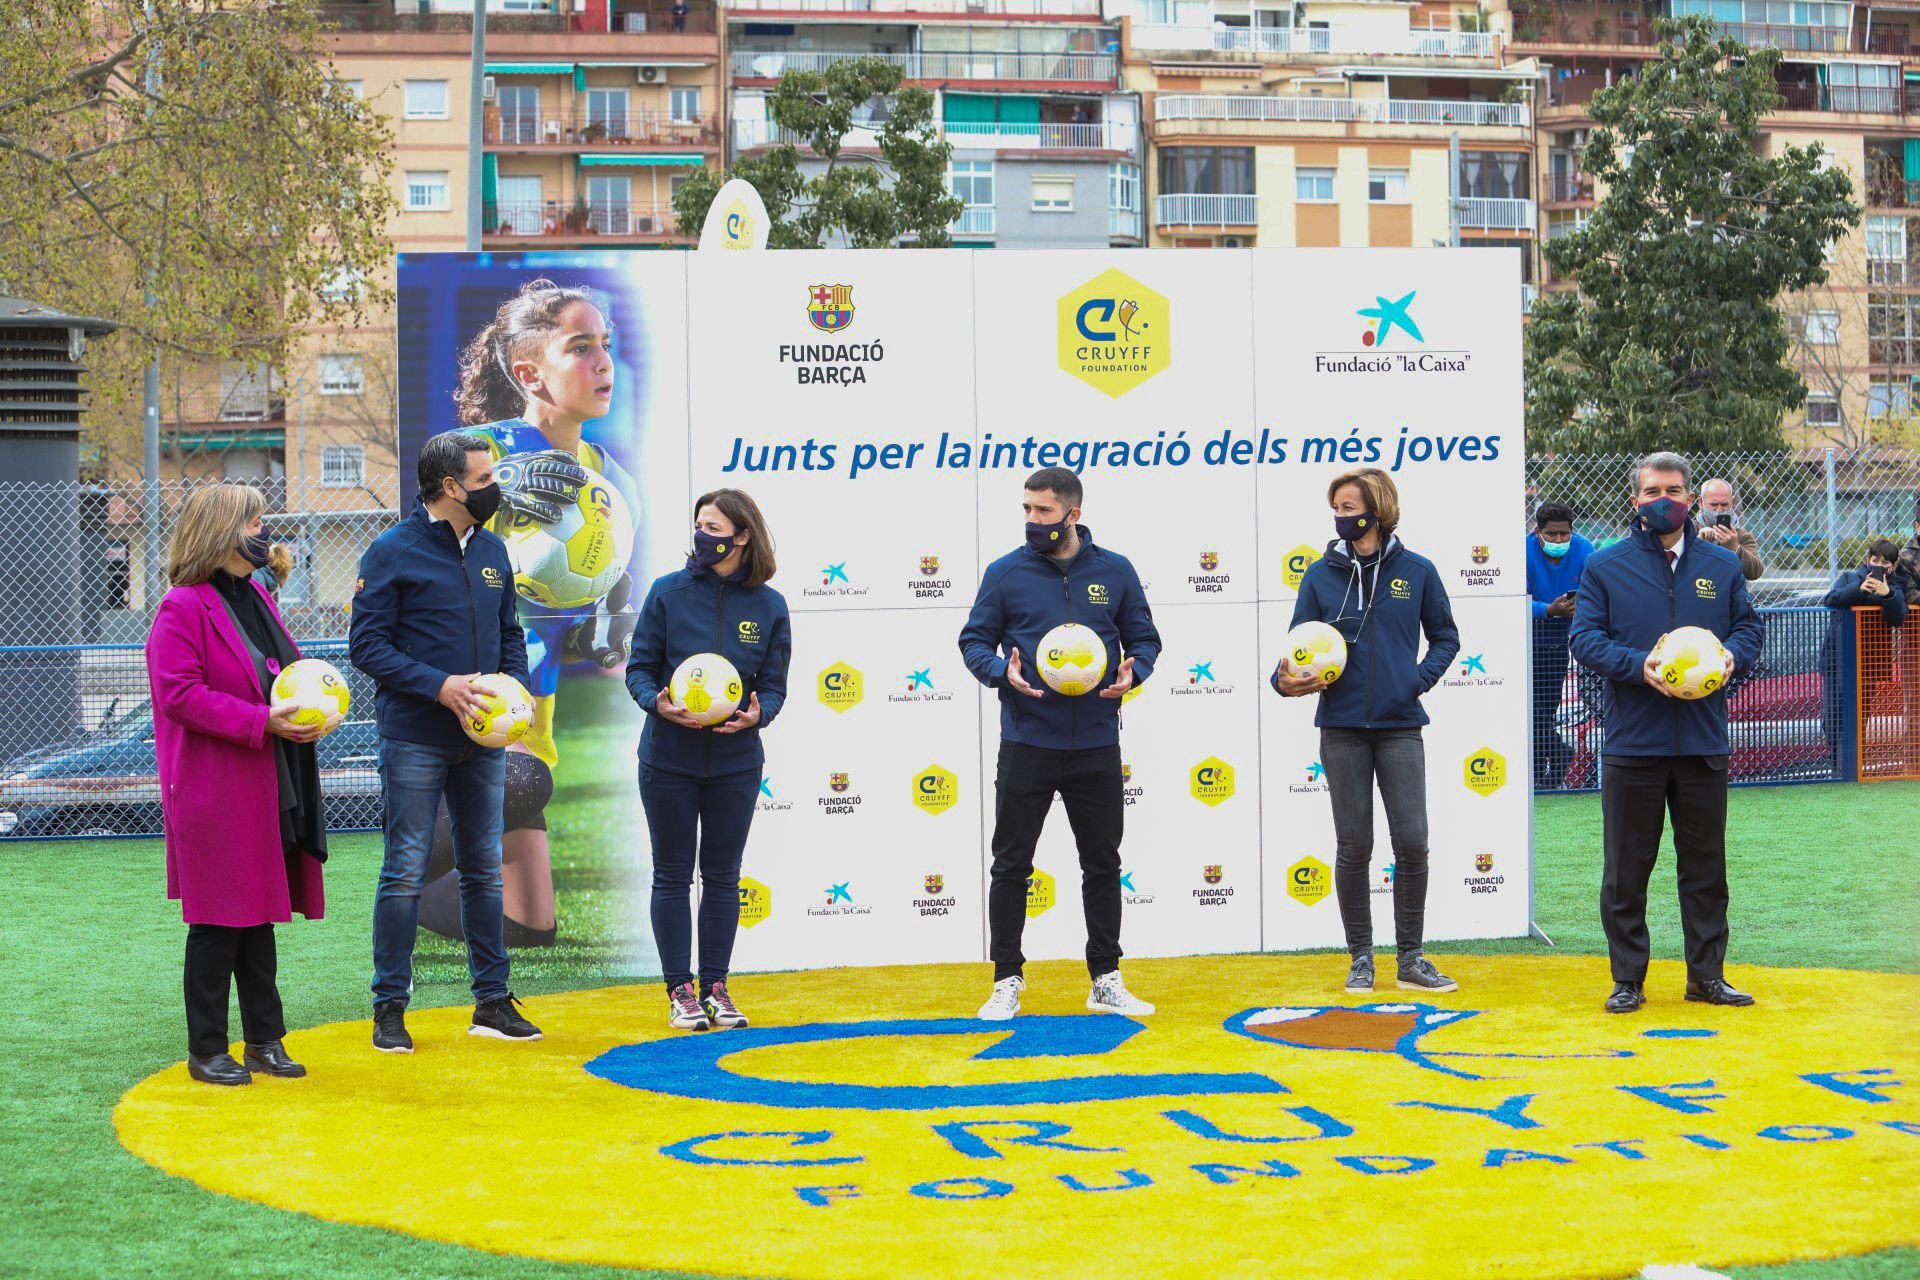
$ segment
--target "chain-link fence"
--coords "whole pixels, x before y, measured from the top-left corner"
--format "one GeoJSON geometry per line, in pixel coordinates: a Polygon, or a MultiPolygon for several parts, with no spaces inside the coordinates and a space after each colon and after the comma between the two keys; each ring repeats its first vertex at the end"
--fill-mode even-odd
{"type": "Polygon", "coordinates": [[[1857,755],[1857,771],[1860,781],[1920,779],[1920,607],[1912,607],[1903,626],[1894,628],[1880,609],[1855,609],[1856,631],[1854,649],[1857,672],[1856,712],[1850,744],[1857,755]]]}
{"type": "MultiPolygon", "coordinates": [[[[0,483],[0,601],[0,680],[9,714],[0,718],[0,837],[159,833],[151,718],[142,648],[154,608],[164,593],[164,555],[173,517],[195,482],[164,482],[150,516],[147,490],[137,481],[125,487],[0,483]]],[[[1911,531],[1920,454],[1804,452],[1696,456],[1695,482],[1721,476],[1733,484],[1739,525],[1753,532],[1766,572],[1753,586],[1769,622],[1766,654],[1731,696],[1735,778],[1755,782],[1850,777],[1857,752],[1834,747],[1830,694],[1847,682],[1830,637],[1831,612],[1820,606],[1834,569],[1858,565],[1873,536],[1904,542],[1911,531]]],[[[270,536],[293,552],[293,567],[277,598],[290,629],[306,651],[341,666],[353,684],[354,716],[322,745],[329,825],[338,830],[376,828],[380,819],[372,688],[347,663],[344,640],[359,555],[397,517],[393,511],[344,506],[339,490],[264,482],[270,536]]],[[[1543,791],[1592,787],[1604,741],[1604,685],[1570,665],[1555,667],[1536,639],[1535,786],[1543,791]]],[[[1619,455],[1530,458],[1527,517],[1540,501],[1559,500],[1573,507],[1576,530],[1602,545],[1625,534],[1635,459],[1619,455]]],[[[1904,743],[1914,734],[1910,701],[1882,692],[1870,717],[1845,722],[1904,743]]],[[[1862,741],[1857,756],[1863,771],[1878,749],[1862,741]]],[[[1843,709],[1857,706],[1857,694],[1843,690],[1843,709]]]]}
{"type": "MultiPolygon", "coordinates": [[[[1899,739],[1913,731],[1893,712],[1859,715],[1864,686],[1854,681],[1853,620],[1848,611],[1827,609],[1824,601],[1837,573],[1861,565],[1876,538],[1902,543],[1912,537],[1920,491],[1920,454],[1890,450],[1702,454],[1690,457],[1696,493],[1716,478],[1730,484],[1736,529],[1750,533],[1764,573],[1749,585],[1768,633],[1760,661],[1729,687],[1730,778],[1748,784],[1839,780],[1864,775],[1867,755],[1855,753],[1854,738],[1874,724],[1876,734],[1899,739]]],[[[1535,619],[1533,725],[1536,792],[1595,789],[1605,742],[1606,681],[1568,661],[1565,620],[1535,619]]],[[[1527,523],[1542,502],[1561,502],[1572,508],[1574,531],[1602,547],[1627,535],[1638,458],[1626,455],[1533,456],[1528,463],[1527,523]]],[[[1900,701],[1882,689],[1875,705],[1900,701]]]]}
{"type": "MultiPolygon", "coordinates": [[[[166,592],[164,558],[175,514],[196,482],[164,482],[151,516],[145,487],[0,483],[0,510],[10,514],[0,535],[0,680],[9,714],[0,718],[0,837],[33,838],[110,834],[156,835],[161,831],[150,700],[143,648],[153,611],[166,592]]],[[[377,829],[381,816],[372,683],[350,668],[346,651],[347,617],[361,551],[397,518],[387,510],[338,509],[338,494],[322,489],[303,494],[272,481],[258,485],[268,498],[267,532],[292,553],[292,569],[276,596],[290,630],[307,655],[327,659],[348,675],[354,706],[348,722],[320,743],[319,756],[328,825],[333,830],[377,829]]]]}

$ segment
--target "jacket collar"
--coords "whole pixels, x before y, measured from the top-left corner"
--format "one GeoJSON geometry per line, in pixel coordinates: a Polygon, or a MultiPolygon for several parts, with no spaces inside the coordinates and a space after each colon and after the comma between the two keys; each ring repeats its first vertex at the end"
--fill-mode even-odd
{"type": "MultiPolygon", "coordinates": [[[[1644,527],[1644,518],[1636,516],[1631,527],[1631,535],[1642,548],[1650,553],[1664,556],[1665,548],[1658,537],[1644,527]]],[[[1683,557],[1690,549],[1697,537],[1697,528],[1690,518],[1685,524],[1683,536],[1677,545],[1679,557],[1683,557]]]]}
{"type": "MultiPolygon", "coordinates": [[[[1335,567],[1349,567],[1355,562],[1347,550],[1349,544],[1343,539],[1335,538],[1327,544],[1323,557],[1335,567]]],[[[1383,568],[1387,562],[1397,557],[1405,549],[1396,534],[1389,534],[1378,564],[1383,568]]]]}
{"type": "Polygon", "coordinates": [[[249,670],[253,670],[253,660],[227,606],[218,589],[209,581],[188,588],[194,595],[211,620],[213,627],[242,666],[249,670]]]}

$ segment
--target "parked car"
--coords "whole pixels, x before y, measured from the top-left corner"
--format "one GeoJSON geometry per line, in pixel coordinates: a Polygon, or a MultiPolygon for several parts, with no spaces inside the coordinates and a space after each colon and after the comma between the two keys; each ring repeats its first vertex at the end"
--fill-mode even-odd
{"type": "MultiPolygon", "coordinates": [[[[43,747],[0,765],[0,838],[24,839],[69,836],[160,835],[162,827],[151,703],[145,695],[126,708],[111,707],[98,727],[50,748],[43,747]]],[[[317,744],[321,785],[331,827],[376,825],[382,808],[377,767],[379,738],[372,718],[348,720],[317,744]],[[336,806],[354,801],[371,816],[364,821],[341,823],[336,806]]]]}

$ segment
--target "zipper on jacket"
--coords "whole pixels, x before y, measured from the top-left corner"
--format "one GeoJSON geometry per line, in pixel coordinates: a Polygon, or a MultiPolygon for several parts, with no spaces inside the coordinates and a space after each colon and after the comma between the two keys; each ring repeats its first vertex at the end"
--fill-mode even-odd
{"type": "MultiPolygon", "coordinates": [[[[1069,701],[1070,722],[1069,735],[1069,749],[1077,749],[1077,699],[1069,701]]],[[[1062,567],[1063,602],[1067,616],[1067,621],[1072,622],[1071,611],[1070,570],[1062,567]]],[[[1039,674],[1036,663],[1036,675],[1039,674]]]]}
{"type": "MultiPolygon", "coordinates": [[[[1660,547],[1662,555],[1662,567],[1667,573],[1667,596],[1669,608],[1669,632],[1677,626],[1677,606],[1674,587],[1678,572],[1678,554],[1671,565],[1664,563],[1664,549],[1656,540],[1656,547],[1660,547]]],[[[1680,732],[1679,699],[1669,698],[1673,738],[1674,754],[1680,755],[1680,732]]],[[[1683,534],[1682,544],[1683,552],[1686,544],[1683,534]]]]}
{"type": "Polygon", "coordinates": [[[477,609],[470,577],[465,549],[456,537],[456,551],[462,562],[462,576],[466,591],[469,608],[473,661],[476,668],[480,665],[479,660],[480,643],[478,636],[477,609]]]}
{"type": "MultiPolygon", "coordinates": [[[[716,641],[714,653],[722,656],[722,647],[724,636],[724,607],[725,581],[716,575],[719,592],[716,604],[716,641]]],[[[714,746],[714,735],[710,729],[705,732],[706,742],[706,757],[705,770],[707,776],[712,776],[712,761],[714,746]]],[[[743,681],[743,699],[745,694],[743,681]]]]}

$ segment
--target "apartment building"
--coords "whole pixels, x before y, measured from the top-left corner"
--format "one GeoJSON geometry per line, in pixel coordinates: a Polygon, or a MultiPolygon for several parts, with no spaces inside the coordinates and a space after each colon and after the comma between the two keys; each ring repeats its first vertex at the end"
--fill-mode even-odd
{"type": "MultiPolygon", "coordinates": [[[[1100,0],[735,0],[725,9],[733,146],[737,155],[786,141],[767,116],[766,96],[789,69],[818,70],[847,59],[875,55],[903,68],[905,81],[933,91],[938,125],[954,149],[948,179],[966,206],[953,228],[956,245],[977,247],[1099,247],[1143,243],[1141,164],[1143,142],[1137,97],[1118,84],[1117,32],[1101,17],[1100,0]]],[[[847,163],[872,159],[888,104],[870,102],[843,146],[847,163]]],[[[808,159],[802,166],[816,172],[824,163],[808,159]]]]}
{"type": "Polygon", "coordinates": [[[1762,149],[1819,145],[1823,164],[1846,170],[1867,213],[1861,229],[1831,247],[1830,285],[1786,302],[1795,355],[1810,390],[1806,408],[1789,422],[1789,435],[1806,443],[1882,444],[1911,429],[1920,365],[1920,272],[1911,256],[1920,228],[1920,4],[1894,0],[1872,3],[1783,3],[1767,0],[1672,0],[1668,3],[1519,4],[1490,16],[1509,60],[1527,59],[1541,68],[1538,122],[1543,237],[1551,238],[1583,225],[1603,191],[1579,169],[1578,154],[1592,122],[1586,111],[1594,92],[1628,77],[1657,53],[1653,22],[1661,16],[1707,15],[1722,34],[1783,51],[1776,77],[1783,103],[1767,120],[1762,149]]]}
{"type": "Polygon", "coordinates": [[[1538,210],[1534,198],[1533,63],[1505,60],[1477,5],[1386,0],[1108,0],[1108,14],[1122,24],[1122,83],[1140,93],[1148,131],[1148,244],[1182,246],[1521,246],[1526,251],[1515,305],[1530,298],[1538,210]]]}

